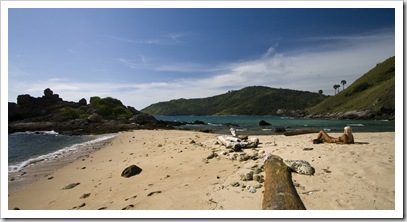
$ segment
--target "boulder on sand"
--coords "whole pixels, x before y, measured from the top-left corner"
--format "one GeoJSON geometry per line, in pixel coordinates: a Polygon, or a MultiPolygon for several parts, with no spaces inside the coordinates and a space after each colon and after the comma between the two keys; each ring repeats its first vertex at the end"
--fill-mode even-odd
{"type": "Polygon", "coordinates": [[[129,178],[130,177],[138,174],[141,173],[142,169],[135,165],[132,165],[124,169],[121,175],[123,177],[129,178]]]}

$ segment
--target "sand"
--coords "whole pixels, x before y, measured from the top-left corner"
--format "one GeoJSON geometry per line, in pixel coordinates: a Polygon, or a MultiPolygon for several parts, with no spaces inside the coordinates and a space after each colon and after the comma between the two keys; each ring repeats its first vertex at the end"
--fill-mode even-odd
{"type": "MultiPolygon", "coordinates": [[[[285,159],[302,159],[308,161],[315,169],[316,173],[312,176],[291,173],[300,197],[308,210],[395,210],[395,132],[373,133],[354,133],[355,140],[358,144],[345,145],[333,144],[311,144],[316,134],[308,134],[288,137],[280,135],[249,136],[259,138],[261,144],[255,149],[244,149],[245,153],[252,156],[258,152],[260,159],[243,161],[230,159],[235,154],[241,157],[242,153],[229,153],[227,149],[217,142],[218,135],[191,131],[165,130],[137,130],[130,132],[122,132],[102,148],[59,169],[54,173],[9,194],[8,201],[8,209],[18,208],[22,210],[66,210],[70,209],[87,210],[261,210],[264,186],[256,181],[242,181],[239,176],[263,164],[262,155],[269,153],[277,155],[285,159]],[[140,174],[127,178],[121,176],[122,170],[133,164],[143,169],[140,174]],[[251,193],[244,186],[257,186],[256,193],[251,193]],[[80,183],[76,187],[69,189],[62,189],[72,183],[80,183]],[[217,157],[207,159],[213,152],[218,153],[217,157]],[[230,156],[220,154],[224,151],[230,156]],[[237,182],[240,186],[231,186],[237,182]]],[[[339,132],[331,136],[340,136],[339,132]]]]}

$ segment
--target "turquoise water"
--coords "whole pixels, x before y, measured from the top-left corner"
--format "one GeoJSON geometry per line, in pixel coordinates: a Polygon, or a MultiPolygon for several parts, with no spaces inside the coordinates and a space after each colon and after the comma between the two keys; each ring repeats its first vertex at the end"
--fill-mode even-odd
{"type": "Polygon", "coordinates": [[[155,116],[155,118],[159,120],[185,122],[203,121],[206,124],[200,125],[190,125],[182,126],[179,128],[197,130],[211,130],[216,133],[227,133],[232,126],[243,134],[256,135],[275,134],[275,128],[284,128],[288,131],[291,130],[311,128],[317,130],[323,130],[333,132],[343,132],[344,126],[351,126],[354,132],[395,132],[395,121],[369,120],[346,120],[324,119],[295,118],[271,116],[155,116]],[[264,120],[273,125],[269,126],[259,126],[259,120],[264,120]]]}

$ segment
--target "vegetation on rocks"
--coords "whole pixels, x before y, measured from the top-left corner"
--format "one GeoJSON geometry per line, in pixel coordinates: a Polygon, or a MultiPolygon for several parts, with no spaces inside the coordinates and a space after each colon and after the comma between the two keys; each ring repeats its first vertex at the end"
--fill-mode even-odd
{"type": "Polygon", "coordinates": [[[27,95],[19,95],[16,103],[9,102],[8,106],[9,110],[9,133],[20,131],[34,131],[53,130],[67,134],[94,134],[109,133],[127,130],[136,129],[163,128],[171,128],[171,123],[156,120],[153,116],[143,113],[130,106],[124,106],[120,100],[110,97],[104,98],[96,97],[92,97],[89,105],[84,98],[77,102],[70,102],[62,100],[59,95],[55,94],[49,89],[44,89],[44,96],[37,98],[27,95]]]}

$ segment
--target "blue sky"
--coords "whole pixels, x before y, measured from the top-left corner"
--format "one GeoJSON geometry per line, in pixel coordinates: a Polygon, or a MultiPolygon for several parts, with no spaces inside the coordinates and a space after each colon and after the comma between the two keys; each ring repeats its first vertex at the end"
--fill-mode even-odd
{"type": "Polygon", "coordinates": [[[181,98],[207,97],[254,85],[318,92],[321,88],[327,96],[334,93],[333,85],[344,79],[349,85],[377,64],[395,54],[395,9],[374,9],[334,8],[308,9],[304,8],[212,9],[195,8],[179,9],[140,9],[68,9],[10,8],[8,14],[8,101],[16,101],[17,95],[28,94],[37,97],[42,96],[44,88],[50,88],[65,100],[76,101],[94,96],[119,98],[126,105],[141,109],[153,103],[181,98]]]}

